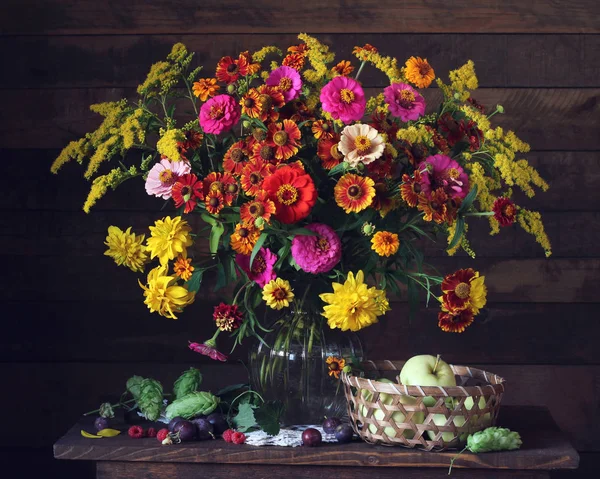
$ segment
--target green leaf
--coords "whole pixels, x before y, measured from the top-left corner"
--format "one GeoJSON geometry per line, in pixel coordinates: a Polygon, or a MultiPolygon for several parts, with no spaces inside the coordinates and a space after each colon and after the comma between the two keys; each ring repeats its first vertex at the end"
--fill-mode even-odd
{"type": "Polygon", "coordinates": [[[268,236],[267,233],[261,233],[261,234],[253,248],[250,259],[249,267],[251,268],[253,264],[253,261],[256,256],[263,245],[268,236]]]}
{"type": "Polygon", "coordinates": [[[232,392],[242,389],[246,389],[250,386],[248,384],[240,383],[236,384],[230,385],[218,391],[216,395],[219,396],[223,396],[232,392]]]}
{"type": "Polygon", "coordinates": [[[462,237],[464,230],[465,222],[463,218],[459,217],[458,219],[457,217],[457,223],[454,235],[448,247],[446,248],[449,250],[453,248],[458,244],[462,237]]]}
{"type": "Polygon", "coordinates": [[[209,248],[212,255],[216,254],[218,250],[220,238],[224,232],[224,225],[221,223],[217,223],[212,226],[211,231],[209,237],[209,248]]]}
{"type": "Polygon", "coordinates": [[[472,204],[476,198],[478,190],[478,188],[476,184],[474,184],[472,189],[467,196],[466,196],[458,210],[459,214],[467,210],[472,204]]]}
{"type": "Polygon", "coordinates": [[[226,274],[225,271],[224,267],[222,263],[217,264],[217,277],[215,286],[213,290],[215,292],[222,288],[226,286],[227,282],[226,274]]]}
{"type": "Polygon", "coordinates": [[[334,176],[340,173],[344,173],[349,165],[345,162],[341,162],[341,163],[332,168],[328,173],[328,176],[334,176]]]}
{"type": "Polygon", "coordinates": [[[299,235],[308,236],[319,236],[319,234],[313,231],[306,228],[296,228],[289,231],[289,234],[293,236],[299,235]]]}
{"type": "Polygon", "coordinates": [[[201,213],[201,218],[207,223],[213,226],[217,224],[218,222],[216,218],[206,213],[201,213]]]}
{"type": "Polygon", "coordinates": [[[192,392],[197,391],[199,387],[202,382],[202,375],[198,369],[192,367],[181,374],[174,384],[173,391],[176,400],[192,392]]]}
{"type": "Polygon", "coordinates": [[[274,266],[275,271],[279,271],[280,268],[284,261],[288,255],[291,249],[291,243],[286,241],[284,246],[281,247],[277,253],[278,259],[274,266]]]}
{"type": "Polygon", "coordinates": [[[237,430],[241,432],[245,432],[256,425],[256,419],[255,421],[254,410],[257,408],[249,403],[244,403],[239,405],[238,412],[233,418],[234,425],[236,426],[237,430]]]}
{"type": "Polygon", "coordinates": [[[280,430],[280,419],[284,409],[284,405],[279,401],[267,401],[254,411],[254,417],[259,427],[266,433],[272,436],[274,436],[278,434],[280,430]]]}
{"type": "Polygon", "coordinates": [[[193,292],[198,292],[200,288],[202,281],[203,276],[205,269],[198,269],[193,272],[191,277],[186,283],[186,287],[188,291],[193,292]]]}

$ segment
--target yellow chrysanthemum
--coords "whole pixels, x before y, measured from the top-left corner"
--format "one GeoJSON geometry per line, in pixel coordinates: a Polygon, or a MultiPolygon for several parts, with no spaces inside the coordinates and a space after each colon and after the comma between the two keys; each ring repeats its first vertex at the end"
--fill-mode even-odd
{"type": "Polygon", "coordinates": [[[289,282],[281,278],[276,279],[271,281],[264,286],[263,291],[263,298],[267,305],[273,309],[280,310],[285,307],[289,307],[290,303],[294,298],[294,294],[289,282]]]}
{"type": "Polygon", "coordinates": [[[155,268],[150,271],[147,278],[147,285],[143,285],[138,279],[139,286],[144,290],[145,302],[151,312],[156,312],[160,315],[172,319],[177,319],[175,313],[181,312],[185,306],[191,304],[194,300],[195,294],[189,291],[184,287],[176,284],[177,277],[168,275],[168,265],[163,265],[155,268]]]}
{"type": "Polygon", "coordinates": [[[390,308],[383,291],[373,287],[369,288],[364,282],[364,274],[362,270],[355,275],[350,271],[344,284],[332,283],[333,293],[324,293],[319,296],[327,304],[322,314],[327,320],[330,328],[335,329],[358,331],[377,322],[377,318],[390,308]]]}
{"type": "Polygon", "coordinates": [[[379,231],[372,237],[371,241],[372,245],[372,249],[380,256],[384,256],[388,257],[397,252],[399,248],[400,242],[397,234],[386,231],[379,231]]]}
{"type": "Polygon", "coordinates": [[[108,231],[108,235],[104,244],[109,248],[104,254],[114,259],[115,263],[120,266],[123,265],[135,272],[142,272],[147,261],[146,248],[142,245],[145,235],[136,235],[131,232],[131,226],[125,232],[115,226],[109,226],[108,231]]]}
{"type": "Polygon", "coordinates": [[[169,260],[173,260],[177,255],[187,255],[187,247],[191,246],[193,241],[190,235],[191,228],[180,216],[172,218],[168,216],[164,218],[156,221],[154,226],[150,227],[151,236],[147,241],[147,247],[150,252],[152,259],[158,257],[161,265],[165,265],[169,260]]]}

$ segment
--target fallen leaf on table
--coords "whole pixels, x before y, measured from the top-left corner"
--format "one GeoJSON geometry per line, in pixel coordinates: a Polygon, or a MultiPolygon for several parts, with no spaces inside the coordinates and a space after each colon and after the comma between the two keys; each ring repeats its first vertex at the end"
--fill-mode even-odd
{"type": "Polygon", "coordinates": [[[113,437],[118,435],[122,432],[121,431],[114,429],[107,428],[100,430],[97,434],[102,437],[113,437]]]}
{"type": "Polygon", "coordinates": [[[81,434],[83,437],[90,438],[102,438],[102,436],[98,435],[91,434],[83,430],[81,430],[81,434]]]}

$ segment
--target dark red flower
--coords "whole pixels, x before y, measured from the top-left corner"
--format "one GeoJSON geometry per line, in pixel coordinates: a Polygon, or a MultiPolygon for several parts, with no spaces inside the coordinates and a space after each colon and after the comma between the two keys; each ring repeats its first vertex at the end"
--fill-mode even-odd
{"type": "Polygon", "coordinates": [[[494,217],[499,223],[503,227],[512,225],[515,221],[516,217],[517,209],[514,203],[509,199],[505,197],[500,197],[495,200],[492,209],[494,213],[494,217]]]}
{"type": "Polygon", "coordinates": [[[190,213],[196,207],[198,200],[202,200],[204,198],[203,189],[203,183],[197,179],[196,175],[192,174],[186,174],[179,177],[172,188],[172,197],[177,207],[180,207],[185,204],[184,213],[190,213]]]}
{"type": "Polygon", "coordinates": [[[222,331],[226,331],[230,332],[239,328],[243,320],[243,316],[237,305],[229,305],[223,302],[214,308],[213,318],[218,328],[222,331]]]}
{"type": "Polygon", "coordinates": [[[464,331],[467,327],[473,323],[474,319],[474,312],[470,309],[466,309],[454,314],[442,311],[438,313],[438,326],[445,332],[455,332],[460,333],[464,331]]]}

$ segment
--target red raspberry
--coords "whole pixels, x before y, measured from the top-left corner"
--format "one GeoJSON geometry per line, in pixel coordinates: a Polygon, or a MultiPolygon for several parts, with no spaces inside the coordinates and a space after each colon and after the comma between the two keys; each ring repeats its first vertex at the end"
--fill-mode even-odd
{"type": "Polygon", "coordinates": [[[144,437],[144,431],[142,427],[138,426],[131,426],[128,431],[128,435],[132,438],[140,438],[144,437]]]}
{"type": "Polygon", "coordinates": [[[234,432],[232,435],[232,442],[235,444],[242,444],[245,442],[246,438],[245,434],[240,432],[234,432]]]}
{"type": "Polygon", "coordinates": [[[157,440],[162,443],[166,438],[169,434],[169,432],[167,428],[163,428],[158,431],[156,435],[157,440]]]}
{"type": "Polygon", "coordinates": [[[151,438],[156,437],[157,433],[156,429],[152,427],[149,427],[146,432],[146,436],[151,438]]]}
{"type": "Polygon", "coordinates": [[[235,431],[231,429],[227,429],[229,430],[224,431],[222,435],[223,438],[226,442],[231,443],[232,441],[232,436],[235,431]]]}

